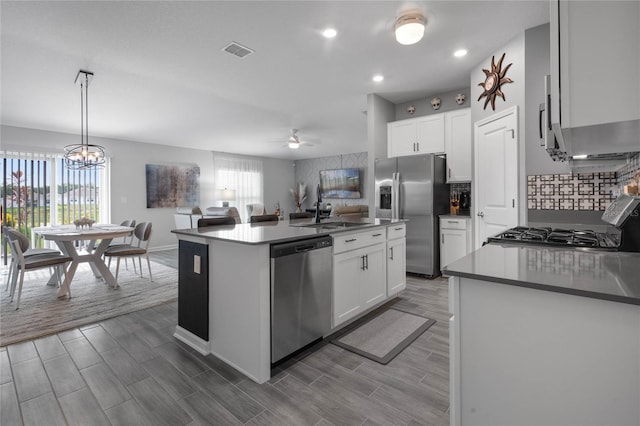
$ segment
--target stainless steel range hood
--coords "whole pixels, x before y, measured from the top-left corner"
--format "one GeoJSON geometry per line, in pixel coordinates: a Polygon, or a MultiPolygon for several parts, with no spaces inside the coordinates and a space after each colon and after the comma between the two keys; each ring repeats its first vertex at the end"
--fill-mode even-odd
{"type": "Polygon", "coordinates": [[[585,173],[608,172],[615,172],[627,164],[629,159],[637,153],[629,152],[631,153],[613,154],[606,154],[590,155],[585,158],[569,158],[568,163],[573,173],[585,173]]]}
{"type": "Polygon", "coordinates": [[[597,172],[616,171],[625,165],[629,158],[640,152],[640,120],[631,120],[618,122],[571,128],[564,128],[560,129],[554,126],[554,132],[556,139],[557,149],[556,159],[567,160],[573,172],[597,172]]]}

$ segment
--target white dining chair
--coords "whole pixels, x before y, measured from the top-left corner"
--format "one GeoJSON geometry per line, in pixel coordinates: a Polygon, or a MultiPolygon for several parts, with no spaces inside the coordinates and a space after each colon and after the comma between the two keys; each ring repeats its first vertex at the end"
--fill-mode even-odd
{"type": "MultiPolygon", "coordinates": [[[[147,261],[149,271],[150,281],[153,281],[152,277],[150,261],[148,254],[148,249],[149,241],[151,236],[152,224],[151,222],[143,222],[136,225],[133,235],[134,235],[134,240],[129,244],[113,246],[108,248],[104,253],[105,258],[109,258],[109,268],[111,263],[111,258],[116,257],[117,261],[115,278],[118,278],[120,260],[121,258],[138,257],[141,277],[142,277],[142,272],[141,257],[144,255],[147,261]]],[[[135,266],[135,258],[133,261],[135,266]]]]}
{"type": "MultiPolygon", "coordinates": [[[[29,240],[27,237],[18,231],[11,227],[3,226],[2,230],[8,242],[12,238],[16,238],[20,240],[21,247],[26,247],[23,252],[25,259],[35,256],[53,254],[60,254],[59,250],[48,248],[31,248],[29,240]],[[12,230],[16,232],[9,235],[8,230],[12,230]]],[[[13,278],[17,276],[17,265],[12,255],[7,276],[5,291],[9,290],[11,283],[17,281],[13,278]]],[[[13,296],[15,284],[11,289],[10,295],[13,296]]]]}
{"type": "MultiPolygon", "coordinates": [[[[19,272],[18,294],[16,304],[16,310],[20,309],[19,308],[25,273],[29,271],[46,268],[54,268],[59,286],[61,283],[61,278],[63,274],[66,276],[66,264],[73,259],[58,252],[56,253],[43,254],[25,257],[24,252],[29,247],[28,238],[25,245],[24,239],[20,238],[22,234],[15,230],[7,228],[6,233],[11,244],[12,258],[15,264],[17,274],[19,272]]],[[[10,302],[12,302],[16,284],[17,275],[14,275],[11,290],[11,297],[10,302]]]]}

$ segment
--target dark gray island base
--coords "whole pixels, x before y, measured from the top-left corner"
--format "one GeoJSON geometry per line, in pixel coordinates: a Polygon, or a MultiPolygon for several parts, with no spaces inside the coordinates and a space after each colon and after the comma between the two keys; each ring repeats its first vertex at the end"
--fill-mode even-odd
{"type": "Polygon", "coordinates": [[[591,251],[528,245],[489,244],[446,267],[444,273],[449,274],[451,425],[533,425],[639,425],[640,418],[640,253],[591,251]]]}

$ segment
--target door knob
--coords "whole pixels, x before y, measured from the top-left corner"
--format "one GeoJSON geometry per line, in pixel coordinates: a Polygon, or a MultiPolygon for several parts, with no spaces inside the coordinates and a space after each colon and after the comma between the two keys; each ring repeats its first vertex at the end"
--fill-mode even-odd
{"type": "Polygon", "coordinates": [[[477,216],[482,217],[484,217],[484,213],[483,212],[479,212],[478,211],[477,216]]]}

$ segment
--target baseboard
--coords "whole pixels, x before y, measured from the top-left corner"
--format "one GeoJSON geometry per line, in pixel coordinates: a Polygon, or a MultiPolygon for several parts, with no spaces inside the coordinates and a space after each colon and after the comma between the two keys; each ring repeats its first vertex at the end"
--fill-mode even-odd
{"type": "Polygon", "coordinates": [[[209,342],[202,339],[183,328],[177,325],[174,334],[172,336],[181,341],[194,349],[201,354],[206,356],[211,353],[210,348],[209,342]]]}

